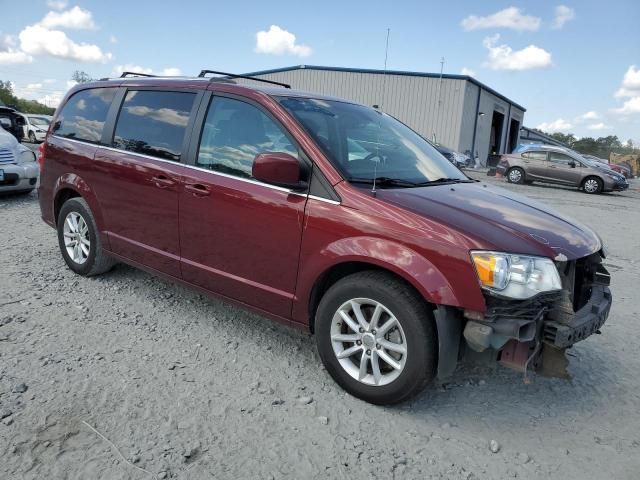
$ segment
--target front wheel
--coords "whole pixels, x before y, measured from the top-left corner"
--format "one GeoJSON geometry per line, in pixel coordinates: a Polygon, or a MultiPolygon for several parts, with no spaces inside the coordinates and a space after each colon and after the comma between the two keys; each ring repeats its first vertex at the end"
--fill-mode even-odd
{"type": "Polygon", "coordinates": [[[78,274],[85,276],[91,276],[103,273],[111,269],[116,262],[104,252],[93,215],[89,206],[84,199],[77,197],[66,201],[60,211],[57,222],[59,246],[63,257],[69,268],[78,274]]]}
{"type": "Polygon", "coordinates": [[[432,314],[423,299],[408,285],[386,272],[366,271],[350,275],[335,283],[322,298],[316,314],[316,338],[319,354],[328,372],[337,383],[350,394],[374,404],[393,404],[407,399],[421,391],[435,376],[437,364],[437,335],[432,314]]]}
{"type": "Polygon", "coordinates": [[[512,167],[507,173],[507,178],[510,183],[519,184],[520,184],[524,183],[525,179],[525,174],[524,170],[518,167],[512,167]]]}
{"type": "Polygon", "coordinates": [[[592,194],[596,194],[601,192],[603,188],[603,184],[602,180],[596,177],[587,177],[584,181],[582,186],[585,193],[592,194]]]}
{"type": "Polygon", "coordinates": [[[36,137],[34,132],[30,131],[28,135],[30,143],[35,144],[37,141],[36,137]]]}

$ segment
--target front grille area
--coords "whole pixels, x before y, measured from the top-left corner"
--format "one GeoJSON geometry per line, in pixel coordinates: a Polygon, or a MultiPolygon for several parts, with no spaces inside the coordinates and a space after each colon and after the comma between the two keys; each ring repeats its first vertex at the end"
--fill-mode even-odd
{"type": "Polygon", "coordinates": [[[14,163],[15,160],[13,152],[11,150],[3,148],[0,148],[0,164],[14,163]]]}
{"type": "Polygon", "coordinates": [[[545,292],[537,295],[529,299],[519,301],[515,300],[505,299],[489,295],[485,295],[487,308],[484,319],[488,322],[494,322],[500,319],[535,320],[537,319],[542,309],[549,310],[561,297],[561,292],[545,292]]]}
{"type": "Polygon", "coordinates": [[[592,294],[592,289],[594,285],[601,285],[608,286],[610,278],[609,274],[602,264],[602,258],[598,252],[591,255],[576,260],[558,264],[558,268],[564,289],[568,292],[569,296],[567,305],[570,301],[573,313],[577,312],[587,304],[592,294]]]}

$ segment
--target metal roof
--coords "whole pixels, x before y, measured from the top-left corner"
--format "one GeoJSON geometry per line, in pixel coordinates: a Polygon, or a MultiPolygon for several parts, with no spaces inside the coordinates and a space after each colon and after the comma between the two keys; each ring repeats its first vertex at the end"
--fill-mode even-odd
{"type": "MultiPolygon", "coordinates": [[[[389,70],[366,69],[309,65],[298,65],[294,66],[252,72],[243,74],[249,76],[263,75],[284,72],[299,70],[309,70],[332,71],[352,73],[377,74],[383,74],[408,76],[434,78],[440,78],[440,73],[435,73],[389,70]]],[[[442,74],[443,79],[463,80],[468,81],[476,85],[480,88],[509,103],[524,112],[525,108],[472,77],[467,75],[449,74],[442,74]]]]}

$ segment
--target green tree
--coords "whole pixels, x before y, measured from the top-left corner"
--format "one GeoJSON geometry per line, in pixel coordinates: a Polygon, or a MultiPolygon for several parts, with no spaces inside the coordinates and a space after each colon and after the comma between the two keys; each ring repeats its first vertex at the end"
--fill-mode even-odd
{"type": "Polygon", "coordinates": [[[93,78],[87,73],[83,71],[77,70],[72,73],[71,79],[78,83],[85,83],[93,81],[93,78]]]}
{"type": "Polygon", "coordinates": [[[42,104],[34,100],[28,100],[19,98],[15,95],[12,82],[8,81],[0,81],[0,102],[17,110],[23,113],[28,113],[52,115],[54,113],[55,109],[42,104]]]}

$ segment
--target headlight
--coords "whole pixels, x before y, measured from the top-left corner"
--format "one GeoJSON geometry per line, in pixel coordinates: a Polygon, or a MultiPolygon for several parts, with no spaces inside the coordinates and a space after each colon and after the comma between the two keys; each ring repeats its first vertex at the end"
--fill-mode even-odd
{"type": "Polygon", "coordinates": [[[553,261],[548,258],[484,251],[472,251],[471,256],[482,288],[493,292],[501,296],[517,299],[526,299],[532,297],[541,292],[557,290],[562,288],[558,271],[553,261]]]}
{"type": "Polygon", "coordinates": [[[18,156],[18,163],[21,164],[27,163],[31,163],[36,161],[36,156],[34,152],[30,150],[26,150],[21,152],[20,152],[18,156]]]}

